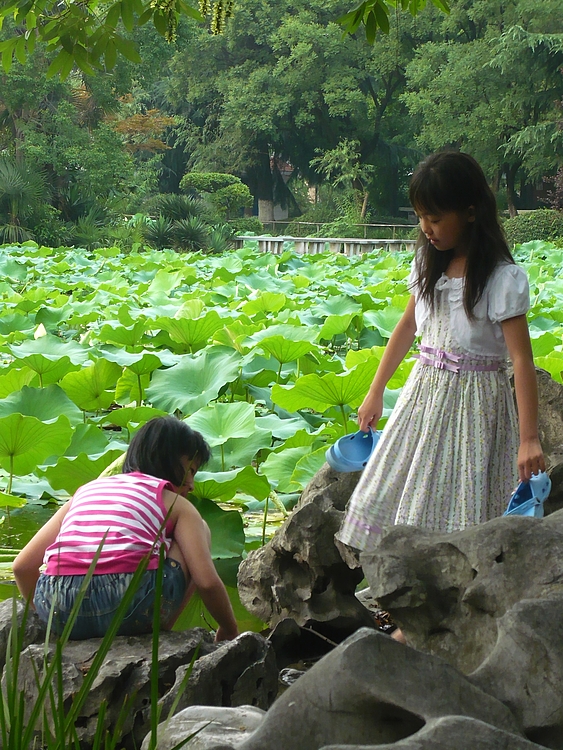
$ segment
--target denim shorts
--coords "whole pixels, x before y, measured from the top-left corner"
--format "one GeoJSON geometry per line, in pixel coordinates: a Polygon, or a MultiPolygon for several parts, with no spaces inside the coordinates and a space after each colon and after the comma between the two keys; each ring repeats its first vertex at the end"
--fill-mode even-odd
{"type": "MultiPolygon", "coordinates": [[[[134,573],[116,573],[92,576],[70,635],[70,639],[86,639],[105,635],[131,581],[134,573]]],[[[85,575],[51,575],[41,574],[37,583],[34,598],[34,603],[38,615],[44,622],[48,621],[51,609],[53,608],[52,630],[57,634],[61,633],[68,619],[85,575]]],[[[157,570],[148,570],[142,577],[132,602],[118,630],[118,635],[138,635],[152,632],[155,593],[157,570]]],[[[165,626],[179,611],[186,592],[186,580],[179,563],[167,557],[164,564],[160,610],[161,626],[165,626]]]]}

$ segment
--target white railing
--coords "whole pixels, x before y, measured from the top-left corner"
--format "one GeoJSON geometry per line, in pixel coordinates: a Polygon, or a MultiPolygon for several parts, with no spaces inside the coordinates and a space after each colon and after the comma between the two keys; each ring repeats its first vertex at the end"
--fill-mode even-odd
{"type": "Polygon", "coordinates": [[[377,250],[415,250],[417,240],[411,239],[397,239],[326,238],[281,236],[275,237],[268,236],[238,235],[234,240],[235,248],[241,248],[246,243],[256,241],[259,251],[280,255],[287,250],[292,250],[301,254],[316,254],[328,251],[339,253],[349,256],[359,255],[377,250]]]}

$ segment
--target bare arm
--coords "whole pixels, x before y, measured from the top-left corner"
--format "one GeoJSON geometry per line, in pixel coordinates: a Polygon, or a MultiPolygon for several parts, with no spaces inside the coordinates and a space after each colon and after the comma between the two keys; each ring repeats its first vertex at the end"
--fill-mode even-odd
{"type": "Polygon", "coordinates": [[[232,639],[238,635],[238,628],[230,601],[224,585],[217,573],[212,560],[207,540],[206,528],[200,514],[190,502],[181,496],[168,492],[165,500],[167,504],[172,498],[172,507],[171,518],[175,520],[174,539],[178,545],[187,566],[188,572],[206,607],[219,625],[216,640],[232,639]]]}
{"type": "Polygon", "coordinates": [[[369,426],[376,427],[383,410],[383,394],[386,385],[408,352],[413,343],[416,333],[415,310],[415,298],[411,295],[404,313],[394,330],[389,340],[375,376],[367,395],[358,410],[358,422],[361,430],[367,433],[369,426]]]}
{"type": "Polygon", "coordinates": [[[519,477],[521,481],[529,480],[531,475],[546,470],[545,461],[538,434],[538,403],[537,382],[527,323],[525,316],[521,315],[506,320],[501,323],[504,336],[514,368],[514,381],[519,420],[520,436],[520,445],[518,455],[518,465],[519,477]]]}
{"type": "Polygon", "coordinates": [[[45,551],[56,539],[63,520],[70,506],[71,501],[67,501],[35,535],[16,557],[13,564],[13,572],[19,591],[26,600],[32,601],[37,581],[39,577],[39,569],[43,562],[45,551]]]}

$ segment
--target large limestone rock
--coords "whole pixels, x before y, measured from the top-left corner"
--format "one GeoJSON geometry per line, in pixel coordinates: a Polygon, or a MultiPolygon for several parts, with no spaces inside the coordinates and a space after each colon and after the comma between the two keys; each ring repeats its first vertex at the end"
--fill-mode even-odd
{"type": "Polygon", "coordinates": [[[429,721],[425,727],[415,734],[405,739],[391,744],[375,745],[328,745],[320,750],[540,750],[540,746],[521,737],[472,718],[457,716],[449,716],[429,721]]]}
{"type": "Polygon", "coordinates": [[[352,570],[343,560],[334,542],[334,536],[342,521],[345,507],[358,478],[358,473],[342,474],[334,471],[326,463],[307,487],[294,511],[269,543],[263,547],[250,553],[239,569],[238,584],[241,601],[248,610],[264,621],[274,625],[288,615],[301,625],[314,621],[323,623],[330,622],[336,627],[351,631],[363,625],[373,625],[372,617],[355,598],[354,591],[363,576],[359,568],[352,570]]]}
{"type": "MultiPolygon", "coordinates": [[[[207,750],[218,747],[237,748],[250,736],[261,723],[265,715],[263,710],[250,706],[244,706],[233,708],[197,705],[186,708],[175,715],[167,722],[159,725],[157,736],[157,750],[173,750],[179,743],[187,738],[192,737],[187,747],[191,750],[207,750]]],[[[150,733],[144,740],[141,750],[148,750],[151,737],[150,733]]]]}
{"type": "Polygon", "coordinates": [[[517,721],[507,706],[475,686],[457,670],[439,659],[402,645],[385,635],[369,629],[362,629],[326,656],[281,696],[267,713],[264,720],[248,740],[239,745],[240,750],[316,750],[327,745],[392,745],[406,738],[418,734],[428,723],[445,716],[464,716],[478,720],[505,733],[521,736],[517,721]]]}
{"type": "Polygon", "coordinates": [[[387,529],[374,549],[362,555],[361,561],[372,594],[382,606],[389,610],[413,647],[443,658],[467,675],[469,680],[509,706],[529,738],[553,748],[563,748],[563,558],[563,511],[541,520],[515,517],[495,519],[485,524],[452,534],[439,534],[404,525],[387,529]]]}
{"type": "MultiPolygon", "coordinates": [[[[211,633],[199,628],[190,631],[161,633],[159,641],[158,689],[163,716],[167,716],[187,670],[191,670],[177,708],[196,703],[228,707],[254,702],[266,709],[276,697],[278,673],[272,647],[261,635],[247,632],[229,643],[213,644],[211,633]]],[[[122,747],[139,747],[150,728],[151,704],[152,635],[133,637],[116,637],[80,710],[76,724],[76,732],[83,748],[92,747],[102,704],[107,706],[103,727],[112,732],[121,720],[122,747]],[[126,701],[125,713],[119,718],[126,701]]],[[[101,639],[67,642],[62,653],[62,693],[66,711],[81,687],[101,643],[101,639]]],[[[36,675],[41,672],[45,647],[43,643],[30,645],[21,652],[17,684],[23,691],[28,715],[38,696],[36,675]]],[[[49,659],[53,656],[55,646],[52,642],[48,646],[49,659]]],[[[47,715],[49,719],[49,704],[47,700],[47,715]]]]}

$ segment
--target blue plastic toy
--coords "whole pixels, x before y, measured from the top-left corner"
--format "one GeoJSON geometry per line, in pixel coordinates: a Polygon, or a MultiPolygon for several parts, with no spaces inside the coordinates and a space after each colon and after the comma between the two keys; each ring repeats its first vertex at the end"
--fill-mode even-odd
{"type": "Polygon", "coordinates": [[[510,499],[507,509],[504,514],[506,516],[518,515],[538,518],[542,518],[544,514],[544,503],[549,495],[551,488],[551,481],[548,475],[544,472],[540,472],[539,474],[533,475],[529,481],[520,482],[517,488],[510,499]]]}
{"type": "Polygon", "coordinates": [[[343,436],[327,449],[326,454],[326,460],[333,469],[340,472],[348,472],[361,471],[366,465],[373,451],[381,436],[381,431],[375,431],[370,428],[369,432],[359,431],[353,434],[343,436]]]}

